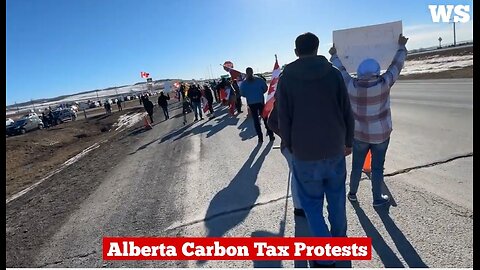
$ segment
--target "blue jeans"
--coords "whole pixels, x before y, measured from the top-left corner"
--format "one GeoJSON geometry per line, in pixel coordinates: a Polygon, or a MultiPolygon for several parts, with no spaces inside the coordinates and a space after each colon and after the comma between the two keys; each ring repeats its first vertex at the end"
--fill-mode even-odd
{"type": "Polygon", "coordinates": [[[201,119],[203,117],[202,114],[202,109],[201,102],[192,102],[192,105],[195,116],[195,119],[198,119],[198,115],[199,113],[201,119]],[[198,113],[197,111],[198,109],[198,113]]]}
{"type": "Polygon", "coordinates": [[[298,197],[298,190],[296,181],[292,172],[292,155],[290,151],[286,147],[280,150],[282,154],[285,158],[288,164],[289,170],[289,178],[291,186],[291,190],[293,203],[294,208],[298,209],[302,209],[301,204],[298,197]]]}
{"type": "Polygon", "coordinates": [[[353,144],[353,152],[352,169],[350,179],[350,194],[356,194],[358,190],[360,180],[365,158],[369,150],[371,150],[371,171],[372,193],[374,202],[382,200],[382,187],[384,180],[383,171],[384,173],[384,166],[385,158],[387,150],[389,143],[389,139],[381,143],[377,144],[372,144],[355,140],[353,144]]]}
{"type": "Polygon", "coordinates": [[[313,236],[318,237],[345,237],[347,229],[346,210],[346,190],[345,186],[346,178],[346,166],[345,157],[343,154],[334,158],[315,161],[303,161],[299,160],[294,157],[292,161],[294,178],[297,184],[299,199],[304,210],[313,236]],[[328,217],[331,229],[329,230],[326,224],[323,214],[324,197],[327,202],[328,217]]]}

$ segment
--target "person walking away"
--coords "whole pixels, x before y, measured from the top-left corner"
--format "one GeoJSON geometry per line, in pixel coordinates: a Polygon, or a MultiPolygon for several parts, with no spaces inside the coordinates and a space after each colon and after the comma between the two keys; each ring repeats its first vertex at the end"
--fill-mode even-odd
{"type": "Polygon", "coordinates": [[[107,105],[108,103],[107,102],[105,103],[104,104],[105,113],[108,114],[108,106],[107,105]]]}
{"type": "MultiPolygon", "coordinates": [[[[298,59],[286,66],[279,80],[275,96],[278,104],[278,113],[279,129],[283,143],[292,155],[292,167],[294,176],[298,189],[298,197],[307,217],[310,229],[314,237],[346,237],[347,228],[346,209],[346,162],[345,157],[351,153],[354,128],[354,121],[347,90],[343,81],[341,72],[336,68],[322,55],[317,55],[319,43],[318,37],[311,33],[305,33],[298,36],[295,41],[295,52],[298,59]],[[324,197],[326,200],[330,230],[326,224],[323,214],[324,197]]],[[[312,266],[317,267],[335,267],[335,261],[313,261],[312,266]]]]}
{"type": "MultiPolygon", "coordinates": [[[[260,78],[253,76],[253,70],[250,66],[246,70],[246,79],[241,83],[240,88],[240,92],[242,96],[246,98],[247,104],[250,109],[252,116],[259,143],[263,143],[263,134],[261,128],[259,119],[263,110],[264,106],[264,95],[268,89],[265,81],[260,78]]],[[[266,122],[266,119],[263,118],[267,134],[272,142],[275,138],[273,132],[269,128],[266,122]]]]}
{"type": "Polygon", "coordinates": [[[169,119],[168,104],[168,100],[170,100],[170,99],[169,95],[165,95],[163,91],[161,93],[160,91],[160,96],[158,98],[158,105],[162,108],[165,118],[165,120],[169,119]]]}
{"type": "Polygon", "coordinates": [[[235,102],[237,113],[243,113],[242,108],[242,102],[241,97],[240,90],[239,86],[237,82],[237,79],[236,79],[232,81],[232,86],[234,90],[236,98],[235,102]]]}
{"type": "Polygon", "coordinates": [[[183,116],[183,124],[185,125],[187,123],[187,119],[186,116],[190,111],[191,107],[190,106],[189,100],[188,102],[187,98],[184,98],[182,102],[183,108],[182,112],[183,116]]]}
{"type": "Polygon", "coordinates": [[[234,90],[230,81],[227,81],[225,85],[225,90],[227,94],[227,98],[229,110],[229,114],[230,116],[234,116],[235,111],[235,107],[236,97],[234,90]]]}
{"type": "MultiPolygon", "coordinates": [[[[291,190],[292,198],[294,209],[294,216],[301,216],[305,217],[305,213],[301,205],[300,201],[298,197],[298,191],[297,182],[292,171],[292,154],[285,145],[284,141],[282,140],[280,145],[280,149],[282,154],[286,160],[288,165],[289,171],[289,179],[291,190]]],[[[281,137],[281,136],[278,124],[278,107],[274,101],[274,106],[267,119],[267,123],[270,129],[276,134],[281,137]]]]}
{"type": "Polygon", "coordinates": [[[335,46],[330,49],[331,61],[342,73],[345,84],[347,86],[355,121],[355,128],[353,146],[352,169],[350,177],[349,192],[347,196],[350,201],[356,202],[357,198],[356,194],[358,189],[365,157],[369,150],[371,151],[372,160],[371,169],[371,177],[373,201],[373,206],[377,207],[388,203],[390,199],[388,195],[382,193],[382,187],[384,183],[384,163],[392,129],[392,123],[390,107],[390,92],[391,88],[399,76],[404,64],[407,54],[406,44],[409,39],[400,34],[398,41],[398,49],[391,63],[386,72],[380,75],[380,66],[375,59],[367,59],[361,62],[357,70],[357,78],[353,78],[346,70],[337,54],[335,46]]]}
{"type": "Polygon", "coordinates": [[[219,100],[218,91],[216,91],[216,88],[217,84],[215,80],[212,80],[210,83],[210,89],[214,92],[213,95],[215,99],[215,102],[218,103],[219,103],[219,100]]]}
{"type": "Polygon", "coordinates": [[[154,122],[153,118],[154,106],[152,102],[150,101],[148,96],[145,96],[143,101],[144,107],[152,123],[154,122]]]}
{"type": "Polygon", "coordinates": [[[213,101],[213,99],[214,99],[211,88],[207,85],[204,85],[204,95],[207,101],[208,105],[208,109],[210,113],[210,119],[212,119],[216,116],[214,116],[213,101]]]}
{"type": "Polygon", "coordinates": [[[107,112],[110,116],[112,108],[110,102],[111,101],[108,101],[106,102],[107,106],[107,112]]]}
{"type": "Polygon", "coordinates": [[[117,106],[119,111],[122,111],[123,110],[122,106],[122,102],[121,98],[118,98],[117,101],[117,106]]]}
{"type": "Polygon", "coordinates": [[[55,124],[55,122],[53,112],[51,108],[52,107],[48,107],[51,109],[49,109],[48,118],[49,126],[54,126],[55,124]]]}
{"type": "Polygon", "coordinates": [[[201,103],[201,93],[199,89],[194,85],[193,85],[189,88],[188,93],[188,98],[190,99],[195,116],[195,121],[198,121],[198,115],[200,116],[200,120],[203,120],[202,110],[201,103]]]}

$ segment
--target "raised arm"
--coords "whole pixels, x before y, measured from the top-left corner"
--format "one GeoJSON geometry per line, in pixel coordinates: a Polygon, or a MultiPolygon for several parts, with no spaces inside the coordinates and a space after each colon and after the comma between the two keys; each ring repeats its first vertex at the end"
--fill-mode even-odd
{"type": "Polygon", "coordinates": [[[400,33],[398,43],[399,47],[390,65],[387,70],[382,76],[384,83],[390,88],[395,82],[398,78],[403,67],[406,59],[407,54],[407,50],[405,46],[408,40],[409,39],[405,37],[401,34],[400,33]]]}
{"type": "Polygon", "coordinates": [[[337,54],[336,47],[335,49],[334,43],[333,45],[330,49],[329,52],[331,55],[330,62],[338,69],[339,69],[342,75],[345,85],[348,85],[350,82],[352,78],[351,76],[343,65],[340,59],[337,54]]]}

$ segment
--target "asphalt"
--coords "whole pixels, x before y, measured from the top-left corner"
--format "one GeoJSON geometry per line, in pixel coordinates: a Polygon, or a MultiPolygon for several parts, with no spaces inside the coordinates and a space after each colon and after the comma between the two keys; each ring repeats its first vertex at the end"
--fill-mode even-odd
{"type": "MultiPolygon", "coordinates": [[[[280,141],[258,145],[251,119],[244,113],[232,118],[217,106],[217,118],[191,123],[194,115],[188,114],[189,123],[184,127],[178,108],[170,114],[176,116],[165,122],[156,123],[152,130],[135,134],[137,142],[118,165],[111,169],[98,187],[72,211],[60,227],[37,251],[31,267],[56,267],[305,267],[307,262],[297,261],[187,261],[183,262],[159,261],[128,262],[124,261],[101,261],[102,236],[299,236],[310,235],[304,218],[293,216],[293,206],[288,192],[287,165],[279,150],[274,148],[280,141]]],[[[371,204],[370,180],[365,179],[360,185],[358,205],[347,203],[348,236],[368,236],[372,238],[373,258],[369,261],[342,262],[341,267],[473,267],[473,83],[471,79],[459,80],[400,81],[393,87],[391,99],[394,131],[392,135],[385,168],[385,191],[392,196],[392,206],[376,211],[371,204]]],[[[351,157],[347,157],[347,171],[350,171],[351,157]]]]}

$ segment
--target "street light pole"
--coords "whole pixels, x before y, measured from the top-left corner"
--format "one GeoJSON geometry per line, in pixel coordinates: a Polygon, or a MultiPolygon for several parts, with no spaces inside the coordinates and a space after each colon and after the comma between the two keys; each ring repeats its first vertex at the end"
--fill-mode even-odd
{"type": "Polygon", "coordinates": [[[455,21],[454,21],[450,23],[453,23],[453,28],[454,42],[454,46],[456,46],[456,32],[455,21]]]}
{"type": "Polygon", "coordinates": [[[455,22],[453,22],[453,26],[454,36],[454,46],[456,46],[456,32],[455,29],[456,31],[455,26],[455,22]]]}

